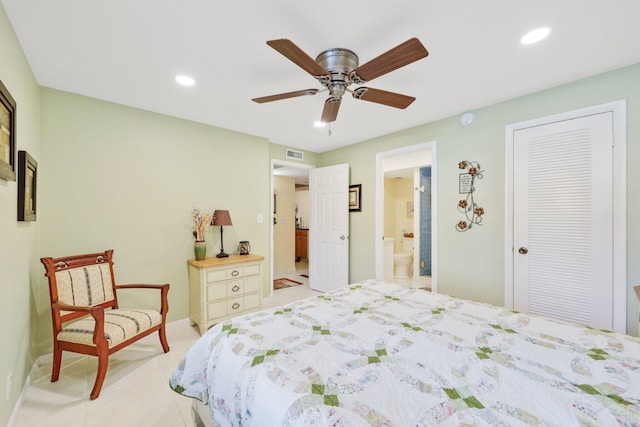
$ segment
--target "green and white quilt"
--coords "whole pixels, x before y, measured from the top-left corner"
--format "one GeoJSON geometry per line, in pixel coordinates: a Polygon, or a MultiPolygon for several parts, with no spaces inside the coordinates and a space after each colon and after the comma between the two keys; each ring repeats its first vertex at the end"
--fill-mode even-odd
{"type": "Polygon", "coordinates": [[[488,305],[370,280],[278,308],[270,309],[239,317],[214,326],[191,347],[170,378],[170,385],[177,393],[204,401],[210,408],[213,425],[228,426],[556,426],[640,426],[640,339],[633,337],[520,313],[488,305]]]}

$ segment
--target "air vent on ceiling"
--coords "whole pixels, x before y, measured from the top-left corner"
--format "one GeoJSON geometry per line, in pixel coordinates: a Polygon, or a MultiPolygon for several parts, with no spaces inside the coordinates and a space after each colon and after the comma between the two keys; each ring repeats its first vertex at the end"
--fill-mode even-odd
{"type": "Polygon", "coordinates": [[[299,151],[287,148],[286,151],[286,158],[299,160],[303,160],[304,155],[302,151],[299,151]]]}

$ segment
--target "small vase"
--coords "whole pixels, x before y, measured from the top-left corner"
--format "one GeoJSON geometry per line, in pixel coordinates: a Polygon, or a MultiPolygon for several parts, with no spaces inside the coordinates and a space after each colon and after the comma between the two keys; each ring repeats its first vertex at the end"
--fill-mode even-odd
{"type": "Polygon", "coordinates": [[[194,248],[195,258],[197,261],[204,260],[206,257],[206,242],[204,241],[196,241],[194,244],[194,248]]]}

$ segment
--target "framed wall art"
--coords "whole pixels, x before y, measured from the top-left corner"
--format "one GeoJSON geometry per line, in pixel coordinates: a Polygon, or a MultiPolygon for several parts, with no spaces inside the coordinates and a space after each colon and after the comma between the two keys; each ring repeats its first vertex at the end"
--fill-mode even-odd
{"type": "Polygon", "coordinates": [[[407,218],[413,218],[414,216],[414,203],[413,201],[410,201],[406,202],[406,214],[407,218]]]}
{"type": "Polygon", "coordinates": [[[15,166],[15,136],[16,122],[15,117],[16,105],[15,101],[11,96],[4,84],[0,80],[0,179],[12,181],[16,181],[15,166]]]}
{"type": "Polygon", "coordinates": [[[37,166],[37,162],[25,151],[20,150],[18,154],[18,221],[36,221],[36,216],[37,166]]]}
{"type": "Polygon", "coordinates": [[[349,185],[349,211],[361,211],[361,184],[349,185]]]}

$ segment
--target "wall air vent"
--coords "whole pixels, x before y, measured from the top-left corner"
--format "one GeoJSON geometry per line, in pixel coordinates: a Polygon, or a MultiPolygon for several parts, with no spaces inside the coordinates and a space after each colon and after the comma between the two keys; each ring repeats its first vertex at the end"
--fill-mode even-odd
{"type": "Polygon", "coordinates": [[[288,148],[286,150],[286,158],[291,159],[299,160],[303,160],[304,154],[302,151],[295,150],[288,148]]]}

